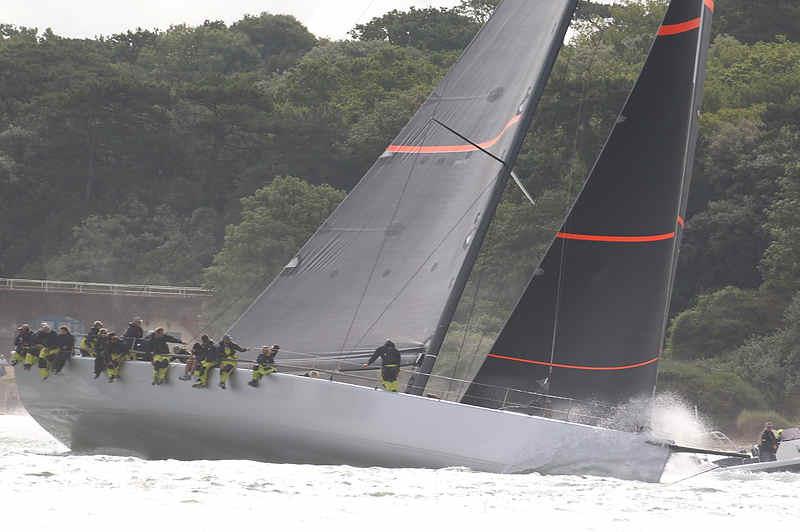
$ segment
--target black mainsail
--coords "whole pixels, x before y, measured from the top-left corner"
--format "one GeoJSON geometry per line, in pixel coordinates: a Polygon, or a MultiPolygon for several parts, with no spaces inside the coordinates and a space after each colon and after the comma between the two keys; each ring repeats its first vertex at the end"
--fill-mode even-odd
{"type": "Polygon", "coordinates": [[[500,196],[566,32],[577,0],[505,0],[415,116],[339,207],[229,331],[246,346],[277,342],[289,353],[319,355],[344,355],[371,350],[391,337],[399,347],[437,353],[500,196]],[[482,151],[487,151],[506,162],[505,166],[482,151]]]}
{"type": "Polygon", "coordinates": [[[500,409],[507,403],[530,404],[529,392],[546,392],[554,396],[619,403],[638,397],[651,397],[655,387],[691,177],[714,3],[710,0],[673,0],[639,79],[579,197],[486,360],[461,401],[465,403],[500,409]],[[507,388],[521,391],[509,399],[507,388]]]}

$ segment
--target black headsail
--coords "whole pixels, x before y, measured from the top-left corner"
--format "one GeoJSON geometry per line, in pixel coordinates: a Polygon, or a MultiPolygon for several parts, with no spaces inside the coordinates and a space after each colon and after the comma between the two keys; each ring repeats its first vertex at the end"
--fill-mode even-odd
{"type": "MultiPolygon", "coordinates": [[[[581,193],[532,280],[462,401],[471,404],[500,409],[509,400],[507,388],[528,392],[546,392],[556,396],[616,403],[654,393],[658,362],[662,349],[677,256],[691,177],[713,8],[712,0],[673,0],[639,79],[581,193]]],[[[510,402],[525,404],[524,393],[510,402]]]]}
{"type": "Polygon", "coordinates": [[[340,206],[230,330],[240,342],[255,346],[270,342],[280,343],[283,352],[318,355],[343,355],[371,350],[390,337],[401,348],[418,348],[437,353],[497,202],[506,182],[506,167],[465,140],[459,134],[512,165],[515,159],[575,8],[576,0],[505,0],[427,101],[340,206]]]}

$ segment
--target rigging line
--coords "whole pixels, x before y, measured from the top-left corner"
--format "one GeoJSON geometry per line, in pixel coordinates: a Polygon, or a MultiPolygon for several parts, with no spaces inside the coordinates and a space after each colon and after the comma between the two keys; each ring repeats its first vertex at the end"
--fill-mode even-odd
{"type": "Polygon", "coordinates": [[[566,259],[566,251],[567,241],[562,240],[559,270],[559,275],[557,283],[555,307],[554,310],[554,321],[551,345],[550,362],[548,370],[548,383],[551,378],[555,367],[555,355],[559,325],[559,318],[561,302],[561,295],[566,259]]]}
{"type": "MultiPolygon", "coordinates": [[[[340,351],[344,351],[361,308],[366,297],[385,248],[387,242],[390,237],[388,233],[385,233],[373,264],[361,295],[359,302],[354,311],[353,316],[343,340],[340,351]]],[[[419,159],[415,157],[408,172],[403,188],[397,201],[387,227],[391,227],[395,220],[403,202],[403,199],[416,169],[419,159]]],[[[420,130],[426,130],[430,124],[429,120],[420,130]]],[[[424,140],[428,135],[421,135],[424,140]]],[[[365,337],[362,336],[358,343],[365,337]]]]}
{"type": "MultiPolygon", "coordinates": [[[[458,368],[461,362],[465,345],[469,334],[477,304],[479,294],[484,275],[482,271],[478,276],[470,310],[468,315],[463,337],[460,345],[456,362],[453,368],[452,378],[455,378],[458,373],[458,368]]],[[[449,381],[447,393],[449,395],[452,391],[452,387],[453,381],[449,381]]]]}

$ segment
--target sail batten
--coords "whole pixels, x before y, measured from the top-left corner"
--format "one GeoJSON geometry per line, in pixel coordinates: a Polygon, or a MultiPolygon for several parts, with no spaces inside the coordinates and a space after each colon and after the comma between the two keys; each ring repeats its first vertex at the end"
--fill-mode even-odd
{"type": "Polygon", "coordinates": [[[230,331],[242,344],[253,345],[276,343],[292,351],[324,356],[330,352],[351,353],[370,351],[390,337],[401,349],[421,346],[436,349],[451,318],[454,307],[507,178],[508,170],[502,161],[513,163],[574,10],[577,0],[504,0],[438,87],[343,202],[264,293],[260,295],[230,331]],[[460,136],[476,140],[477,146],[465,142],[460,136]],[[481,152],[489,149],[501,162],[481,152]]]}
{"type": "Polygon", "coordinates": [[[588,400],[618,403],[653,394],[662,349],[693,163],[713,4],[710,0],[672,0],[640,76],[582,190],[486,360],[465,395],[463,402],[496,408],[503,407],[496,394],[502,387],[588,400]]]}

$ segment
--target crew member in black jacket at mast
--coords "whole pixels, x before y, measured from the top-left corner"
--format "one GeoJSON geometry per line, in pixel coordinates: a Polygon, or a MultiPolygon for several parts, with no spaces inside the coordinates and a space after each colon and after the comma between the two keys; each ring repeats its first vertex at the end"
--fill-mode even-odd
{"type": "Polygon", "coordinates": [[[387,339],[384,345],[378,348],[363,367],[368,367],[379,358],[382,358],[381,381],[383,389],[390,392],[398,392],[399,388],[398,377],[399,377],[401,361],[401,353],[397,350],[395,345],[392,341],[387,339]]]}

